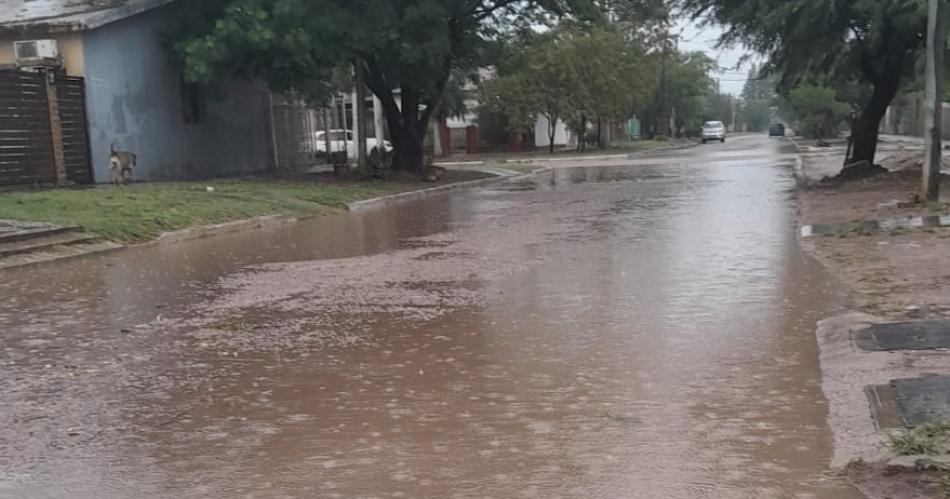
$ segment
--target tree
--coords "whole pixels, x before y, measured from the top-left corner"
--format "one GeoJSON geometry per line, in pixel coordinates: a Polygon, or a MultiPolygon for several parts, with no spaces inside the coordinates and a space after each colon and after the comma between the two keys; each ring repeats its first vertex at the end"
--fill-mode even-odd
{"type": "MultiPolygon", "coordinates": [[[[667,109],[673,110],[675,130],[674,134],[679,135],[685,130],[690,130],[699,128],[704,120],[709,104],[709,98],[716,93],[717,85],[710,75],[716,68],[715,62],[702,52],[678,53],[667,71],[666,87],[665,96],[667,109]]],[[[717,120],[728,121],[724,117],[718,116],[717,120]]]]}
{"type": "Polygon", "coordinates": [[[834,89],[813,85],[803,85],[792,90],[787,98],[782,99],[782,110],[787,119],[794,122],[799,133],[808,138],[822,139],[836,136],[850,113],[852,108],[846,103],[840,101],[834,89]]]}
{"type": "Polygon", "coordinates": [[[483,81],[480,86],[480,102],[483,107],[505,117],[506,121],[506,127],[509,132],[519,132],[533,125],[536,121],[540,104],[537,94],[530,79],[524,73],[515,73],[501,76],[483,81]]]}
{"type": "Polygon", "coordinates": [[[565,29],[556,29],[540,35],[530,30],[525,31],[507,47],[506,55],[498,64],[498,82],[490,82],[485,87],[487,101],[492,109],[508,117],[510,130],[521,130],[532,126],[539,116],[544,116],[548,122],[547,132],[549,151],[553,153],[557,123],[572,113],[579,82],[571,54],[571,35],[565,29]]]}
{"type": "Polygon", "coordinates": [[[733,95],[715,91],[707,95],[706,102],[706,108],[702,114],[702,121],[721,121],[728,127],[734,130],[736,124],[733,119],[736,110],[737,100],[733,95]]]}
{"type": "MultiPolygon", "coordinates": [[[[611,119],[624,119],[632,115],[637,103],[652,94],[653,72],[654,67],[644,49],[613,26],[565,24],[552,31],[541,34],[528,31],[512,44],[513,50],[498,64],[498,78],[483,85],[484,104],[508,117],[510,128],[519,130],[532,125],[538,116],[544,116],[548,122],[549,151],[553,152],[556,124],[560,121],[571,122],[579,134],[583,134],[591,118],[599,125],[611,119]]],[[[584,147],[582,138],[578,147],[584,147]]]]}
{"type": "Polygon", "coordinates": [[[580,113],[580,125],[586,128],[586,117],[592,118],[597,126],[598,145],[602,148],[607,148],[606,137],[602,130],[604,124],[615,119],[625,119],[634,114],[635,107],[653,93],[656,65],[644,47],[627,37],[624,32],[609,25],[575,33],[570,48],[564,55],[573,61],[576,74],[580,77],[576,94],[575,110],[580,113]]]}
{"type": "Polygon", "coordinates": [[[772,119],[771,109],[775,102],[774,82],[760,73],[759,68],[754,64],[748,73],[748,77],[742,91],[741,117],[748,131],[758,132],[766,130],[770,124],[772,119]]]}
{"type": "Polygon", "coordinates": [[[923,46],[926,29],[926,3],[913,0],[854,0],[830,2],[822,0],[683,0],[683,7],[697,17],[705,17],[728,28],[720,41],[725,44],[743,43],[768,56],[768,70],[777,74],[780,86],[788,90],[804,82],[822,82],[822,78],[841,80],[859,79],[871,86],[871,90],[853,126],[854,163],[867,160],[866,165],[873,165],[877,145],[879,124],[902,83],[914,67],[916,57],[923,46]]]}
{"type": "Polygon", "coordinates": [[[210,81],[224,73],[266,80],[275,90],[295,89],[317,100],[327,93],[326,81],[332,68],[352,64],[360,65],[369,89],[381,100],[394,148],[394,168],[421,173],[423,166],[423,141],[430,119],[438,106],[453,71],[476,68],[480,63],[486,46],[490,41],[506,37],[515,26],[544,23],[552,16],[591,16],[590,0],[231,0],[222,12],[200,30],[182,38],[177,46],[183,60],[186,78],[192,81],[210,81]]]}

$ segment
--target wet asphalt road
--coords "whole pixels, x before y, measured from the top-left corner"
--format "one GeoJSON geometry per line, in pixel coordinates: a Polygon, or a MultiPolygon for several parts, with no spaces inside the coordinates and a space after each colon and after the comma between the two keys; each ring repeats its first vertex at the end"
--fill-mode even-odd
{"type": "Polygon", "coordinates": [[[798,248],[795,231],[791,149],[782,142],[751,135],[691,149],[575,164],[559,162],[555,171],[530,181],[438,197],[385,210],[327,217],[287,226],[0,272],[0,497],[126,498],[131,497],[410,497],[850,498],[858,495],[825,469],[831,450],[813,330],[815,321],[846,305],[844,294],[798,248]]]}

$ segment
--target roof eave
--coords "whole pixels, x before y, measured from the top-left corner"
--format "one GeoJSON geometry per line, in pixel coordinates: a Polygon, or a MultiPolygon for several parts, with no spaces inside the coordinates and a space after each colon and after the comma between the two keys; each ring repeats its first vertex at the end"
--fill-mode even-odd
{"type": "Polygon", "coordinates": [[[26,33],[55,33],[88,31],[152,10],[170,3],[176,0],[146,0],[116,7],[97,12],[83,13],[60,17],[0,25],[0,33],[4,34],[13,33],[19,34],[26,33]]]}

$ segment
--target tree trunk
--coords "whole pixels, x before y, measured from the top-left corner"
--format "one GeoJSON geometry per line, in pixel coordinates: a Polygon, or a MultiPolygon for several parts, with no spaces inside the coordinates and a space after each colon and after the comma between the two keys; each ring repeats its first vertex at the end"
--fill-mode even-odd
{"type": "Polygon", "coordinates": [[[872,94],[867,104],[854,122],[852,133],[854,151],[851,160],[851,166],[846,166],[840,175],[846,177],[854,176],[855,174],[864,175],[880,170],[874,166],[880,123],[899,88],[900,72],[896,70],[883,72],[884,76],[874,84],[872,94]]]}
{"type": "Polygon", "coordinates": [[[393,147],[393,169],[419,174],[424,171],[424,147],[425,129],[428,125],[428,113],[423,113],[424,124],[418,113],[419,101],[417,93],[411,88],[402,88],[401,103],[401,109],[391,90],[381,87],[377,78],[370,77],[366,79],[369,87],[379,99],[383,108],[393,147]]]}
{"type": "Polygon", "coordinates": [[[413,127],[403,127],[397,130],[390,126],[390,133],[393,140],[394,149],[393,154],[393,169],[412,173],[421,174],[424,170],[425,164],[424,135],[417,132],[413,127]]]}
{"type": "Polygon", "coordinates": [[[393,169],[419,174],[425,171],[425,152],[424,141],[435,105],[438,103],[450,75],[450,66],[446,60],[445,73],[436,82],[436,90],[429,101],[424,99],[417,89],[405,85],[401,86],[401,103],[397,104],[391,87],[380,68],[379,63],[371,56],[367,56],[365,60],[367,67],[365,74],[367,87],[380,99],[390,133],[390,137],[393,147],[393,169]],[[420,104],[425,106],[420,112],[420,104]]]}
{"type": "Polygon", "coordinates": [[[579,126],[577,130],[578,138],[577,147],[577,151],[581,152],[585,150],[586,142],[586,118],[582,115],[579,122],[579,126]]]}
{"type": "Polygon", "coordinates": [[[557,116],[555,115],[548,118],[548,127],[549,149],[549,153],[552,154],[554,153],[555,143],[556,130],[557,116]]]}

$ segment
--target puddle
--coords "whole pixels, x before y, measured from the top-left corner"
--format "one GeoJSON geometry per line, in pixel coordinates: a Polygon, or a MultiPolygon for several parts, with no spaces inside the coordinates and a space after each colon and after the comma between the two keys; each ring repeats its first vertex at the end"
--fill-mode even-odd
{"type": "Polygon", "coordinates": [[[761,499],[851,499],[857,492],[825,468],[832,453],[814,323],[847,305],[847,295],[800,248],[793,229],[792,172],[780,164],[781,146],[762,137],[717,146],[744,152],[734,165],[708,161],[702,148],[666,153],[667,165],[615,164],[557,170],[533,183],[455,193],[389,208],[177,244],[152,246],[69,263],[4,273],[0,283],[0,316],[4,329],[0,354],[0,442],[0,491],[31,497],[335,497],[609,497],[761,499]]]}

